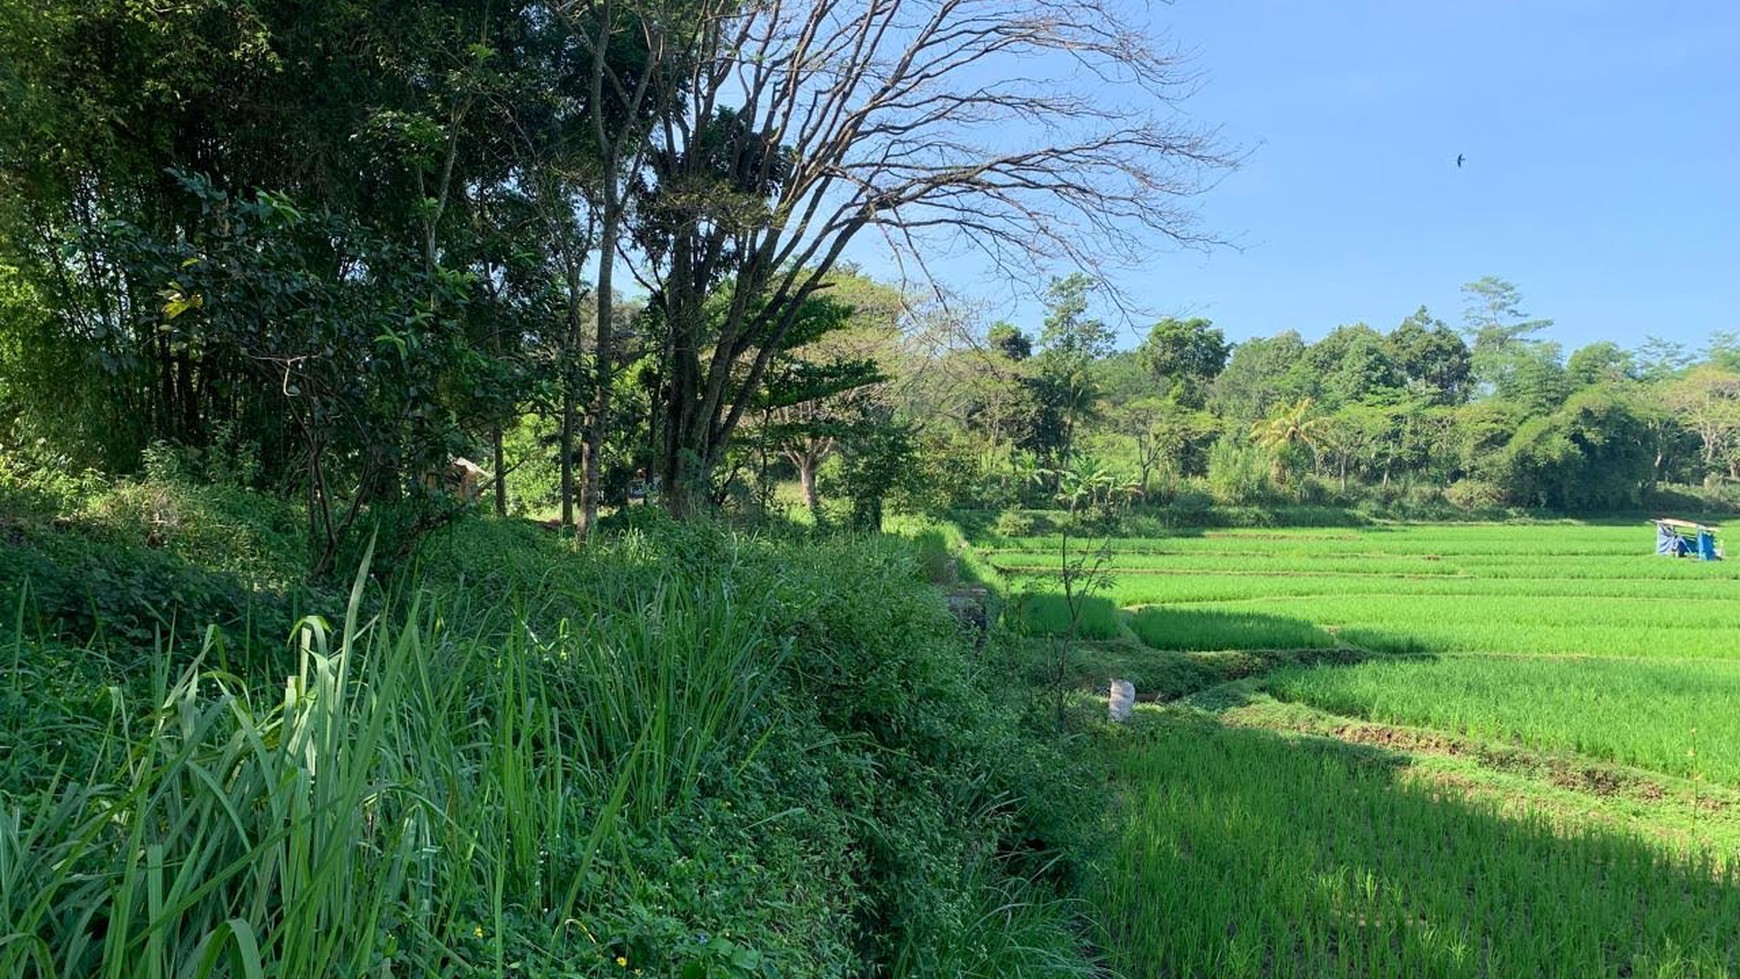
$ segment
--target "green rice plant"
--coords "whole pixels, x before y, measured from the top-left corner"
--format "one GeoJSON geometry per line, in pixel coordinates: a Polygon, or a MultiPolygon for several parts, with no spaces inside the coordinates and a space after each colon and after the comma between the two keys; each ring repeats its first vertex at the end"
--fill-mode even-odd
{"type": "MultiPolygon", "coordinates": [[[[1333,634],[1343,643],[1394,652],[1538,653],[1720,658],[1734,655],[1726,604],[1740,599],[1740,563],[1701,563],[1660,558],[1648,553],[1648,526],[1593,526],[1568,523],[1518,526],[1380,526],[1353,531],[1291,530],[1216,533],[1212,536],[1118,541],[1112,599],[1120,606],[1199,604],[1203,611],[1297,619],[1333,634]]],[[[1012,575],[1038,582],[1048,539],[1031,539],[991,558],[1012,575]]]]}
{"type": "MultiPolygon", "coordinates": [[[[1005,617],[1020,634],[1031,636],[1066,636],[1070,629],[1070,608],[1062,594],[1040,593],[1019,594],[1005,606],[1005,617]]],[[[1117,608],[1110,599],[1102,596],[1087,596],[1081,604],[1080,638],[1102,640],[1116,638],[1119,633],[1117,608]]]]}
{"type": "Polygon", "coordinates": [[[1148,606],[1138,610],[1130,619],[1130,626],[1143,643],[1157,650],[1197,651],[1325,649],[1341,646],[1334,637],[1304,620],[1259,613],[1159,606],[1148,606]]]}
{"type": "Polygon", "coordinates": [[[1700,773],[1717,782],[1740,786],[1740,721],[1732,707],[1740,701],[1740,661],[1655,662],[1619,659],[1452,656],[1433,660],[1373,660],[1350,666],[1283,670],[1270,678],[1267,685],[1276,698],[1302,702],[1333,713],[1384,723],[1433,728],[1577,754],[1688,778],[1700,773]],[[1697,755],[1690,755],[1688,729],[1699,731],[1697,755]]]}
{"type": "Polygon", "coordinates": [[[1306,618],[1335,632],[1347,643],[1369,649],[1403,653],[1514,653],[1627,656],[1643,658],[1727,658],[1736,654],[1723,604],[1715,602],[1691,603],[1665,608],[1660,601],[1605,598],[1537,598],[1524,595],[1484,596],[1477,603],[1456,595],[1362,596],[1263,599],[1214,604],[1215,608],[1306,618]]]}
{"type": "Polygon", "coordinates": [[[1227,602],[1267,599],[1372,596],[1406,599],[1419,595],[1446,596],[1475,600],[1498,597],[1609,599],[1654,603],[1649,614],[1658,613],[1664,604],[1723,603],[1740,598],[1740,589],[1731,583],[1625,579],[1480,578],[1468,574],[1425,577],[1296,575],[1292,576],[1154,574],[1122,569],[1112,597],[1122,605],[1227,602]]]}
{"type": "Polygon", "coordinates": [[[1544,818],[1503,816],[1490,806],[1460,802],[1433,786],[1397,782],[1392,774],[1403,760],[1379,751],[1188,720],[1163,720],[1118,742],[1113,753],[1122,802],[1116,811],[1116,840],[1095,891],[1115,969],[1130,975],[1243,976],[1733,976],[1740,968],[1740,878],[1701,850],[1674,857],[1618,831],[1591,829],[1566,834],[1544,818]]]}

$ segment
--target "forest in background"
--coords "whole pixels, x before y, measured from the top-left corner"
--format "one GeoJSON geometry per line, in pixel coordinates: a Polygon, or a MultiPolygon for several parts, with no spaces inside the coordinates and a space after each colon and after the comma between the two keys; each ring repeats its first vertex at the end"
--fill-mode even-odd
{"type": "MultiPolygon", "coordinates": [[[[315,572],[328,572],[356,550],[361,514],[409,541],[447,517],[430,486],[456,456],[474,456],[497,475],[496,506],[506,508],[507,475],[554,460],[560,520],[591,530],[601,502],[641,474],[679,516],[721,503],[742,463],[728,456],[752,421],[825,435],[831,426],[804,406],[863,386],[875,370],[864,357],[798,357],[848,318],[830,285],[853,238],[880,236],[921,267],[937,242],[978,249],[1010,267],[1045,256],[1097,267],[1131,263],[1153,241],[1198,242],[1184,202],[1234,161],[1175,112],[1190,76],[1132,12],[1107,3],[880,2],[861,7],[708,1],[393,4],[204,0],[157,10],[130,4],[0,4],[0,87],[14,108],[0,127],[0,409],[11,464],[38,471],[132,473],[152,454],[304,501],[315,572]],[[1099,104],[1108,80],[1132,97],[1120,108],[1099,104]]],[[[858,482],[877,483],[889,466],[865,463],[858,482]]]]}
{"type": "Polygon", "coordinates": [[[886,506],[927,512],[1118,501],[1144,505],[1363,504],[1419,514],[1534,507],[1574,514],[1636,508],[1664,485],[1697,486],[1708,506],[1740,471],[1740,341],[1724,333],[1696,352],[1659,340],[1561,350],[1504,279],[1473,281],[1454,327],[1422,308],[1385,330],[1353,323],[1310,343],[1293,331],[1233,344],[1207,319],[1159,319],[1132,349],[1119,349],[1120,279],[1154,242],[1205,244],[1188,201],[1239,156],[1180,120],[1189,66],[1145,36],[1127,11],[1088,1],[1055,11],[991,4],[878,3],[858,22],[840,7],[679,3],[268,4],[205,0],[157,12],[120,3],[0,6],[0,84],[14,110],[0,126],[0,457],[12,480],[165,471],[301,501],[313,571],[328,573],[355,556],[365,513],[397,553],[455,512],[441,478],[456,457],[488,472],[487,504],[590,529],[600,510],[649,495],[680,516],[703,509],[761,513],[799,499],[817,521],[877,525],[886,506]],[[859,233],[889,241],[919,274],[945,250],[975,247],[1009,270],[1056,266],[1039,323],[990,323],[972,300],[924,280],[877,283],[841,257],[859,233]],[[1143,97],[1126,110],[1096,107],[1063,78],[977,86],[978,73],[1061,51],[1143,97]]]}
{"type": "Polygon", "coordinates": [[[1019,86],[971,94],[935,80],[1010,55],[1072,46],[1168,103],[1180,64],[1116,31],[1097,3],[1058,23],[972,4],[949,15],[1014,31],[1011,43],[943,55],[919,5],[878,7],[893,38],[872,52],[812,51],[791,14],[699,4],[250,5],[212,0],[153,14],[119,4],[0,7],[9,113],[0,138],[0,445],[11,478],[141,473],[148,464],[303,501],[314,570],[335,569],[366,512],[408,541],[452,515],[445,494],[427,492],[455,456],[481,464],[493,507],[590,527],[599,510],[653,490],[672,509],[768,510],[785,482],[818,520],[875,524],[886,503],[913,511],[1059,505],[1090,498],[1151,505],[1359,503],[1421,513],[1516,507],[1588,514],[1639,506],[1664,484],[1720,489],[1740,468],[1740,341],[1723,333],[1696,352],[1659,340],[1561,350],[1509,282],[1489,276],[1466,286],[1467,306],[1453,327],[1422,307],[1386,331],[1353,323],[1310,343],[1293,331],[1234,344],[1206,319],[1159,319],[1130,350],[1095,309],[1118,307],[1116,259],[1135,226],[1174,242],[1203,242],[1183,207],[1205,177],[1237,160],[1160,112],[1110,119],[1061,94],[1019,86]],[[1013,261],[1037,251],[1083,270],[1051,279],[1040,323],[987,323],[973,301],[931,285],[876,283],[840,257],[860,230],[907,242],[922,270],[926,231],[939,227],[1013,261]],[[1053,117],[1055,144],[1014,153],[983,134],[991,121],[1025,113],[1053,117]],[[805,58],[860,64],[870,81],[840,89],[805,58]],[[797,131],[799,89],[857,120],[841,130],[814,104],[797,131]],[[917,152],[945,129],[958,138],[917,152]]]}

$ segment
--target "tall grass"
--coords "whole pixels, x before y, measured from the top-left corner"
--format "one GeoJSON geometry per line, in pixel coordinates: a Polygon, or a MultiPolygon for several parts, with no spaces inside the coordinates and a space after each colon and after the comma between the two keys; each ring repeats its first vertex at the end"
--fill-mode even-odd
{"type": "MultiPolygon", "coordinates": [[[[300,627],[299,667],[275,704],[255,704],[234,677],[196,666],[160,689],[142,732],[111,732],[125,741],[125,759],[108,783],[62,785],[33,799],[0,801],[0,920],[10,923],[0,951],[0,974],[28,976],[162,977],[209,974],[220,965],[241,975],[360,974],[375,959],[394,915],[432,882],[428,846],[442,813],[384,746],[392,740],[409,669],[423,644],[420,631],[362,627],[353,616],[346,618],[336,649],[323,622],[308,619],[300,627]]],[[[407,924],[396,938],[410,955],[438,956],[440,923],[407,924]]]]}
{"type": "MultiPolygon", "coordinates": [[[[228,672],[221,636],[209,631],[191,665],[168,644],[154,654],[154,680],[117,685],[114,720],[80,761],[33,783],[0,784],[0,974],[11,978],[600,975],[921,975],[961,920],[981,921],[984,937],[949,953],[971,973],[1075,974],[1085,968],[1070,909],[1055,900],[1060,814],[1072,810],[1068,764],[1013,725],[1016,712],[985,696],[941,601],[920,583],[911,549],[885,542],[781,548],[705,529],[668,541],[636,535],[584,556],[488,523],[465,530],[428,554],[423,575],[382,594],[359,572],[342,626],[307,617],[297,624],[288,677],[228,672]]],[[[94,736],[89,726],[22,734],[52,772],[56,741],[94,736]]],[[[23,665],[39,659],[40,645],[17,628],[1,659],[23,665]]]]}
{"type": "MultiPolygon", "coordinates": [[[[708,754],[742,739],[747,718],[761,707],[783,647],[766,641],[763,618],[734,602],[727,568],[711,582],[660,571],[639,582],[623,576],[596,616],[540,636],[521,620],[499,633],[476,621],[469,635],[415,599],[396,619],[356,620],[365,579],[359,576],[342,630],[335,635],[317,618],[299,624],[299,665],[276,702],[258,703],[237,677],[207,668],[215,632],[198,663],[161,690],[142,732],[118,731],[127,759],[110,784],[63,785],[32,800],[0,800],[0,975],[182,977],[226,965],[238,975],[362,975],[394,964],[430,975],[468,967],[501,968],[509,957],[507,916],[542,921],[550,932],[530,944],[522,927],[511,957],[564,960],[576,950],[609,962],[580,911],[596,896],[595,863],[628,825],[648,823],[694,795],[708,754]]],[[[445,610],[466,619],[465,597],[445,610]]]]}

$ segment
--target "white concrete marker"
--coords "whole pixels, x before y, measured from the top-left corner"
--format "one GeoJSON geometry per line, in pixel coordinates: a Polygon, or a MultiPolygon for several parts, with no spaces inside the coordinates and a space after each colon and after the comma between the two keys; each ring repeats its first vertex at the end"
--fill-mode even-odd
{"type": "Polygon", "coordinates": [[[1135,703],[1135,691],[1132,683],[1124,680],[1116,680],[1111,683],[1109,698],[1109,716],[1112,721],[1119,722],[1127,720],[1135,703]]]}

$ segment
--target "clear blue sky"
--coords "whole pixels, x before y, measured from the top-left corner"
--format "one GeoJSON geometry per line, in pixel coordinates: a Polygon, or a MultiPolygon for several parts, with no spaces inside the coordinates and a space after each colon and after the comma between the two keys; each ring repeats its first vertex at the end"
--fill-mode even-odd
{"type": "MultiPolygon", "coordinates": [[[[1125,286],[1154,311],[1209,316],[1234,340],[1292,329],[1314,339],[1340,323],[1364,321],[1386,331],[1422,303],[1453,326],[1461,323],[1460,284],[1491,274],[1518,284],[1528,313],[1557,320],[1546,336],[1570,349],[1600,339],[1632,346],[1651,333],[1699,347],[1713,330],[1740,330],[1740,3],[1730,0],[1654,4],[1625,0],[1181,0],[1153,15],[1194,58],[1206,85],[1185,104],[1190,115],[1250,152],[1246,163],[1200,200],[1201,225],[1241,247],[1161,255],[1125,286]]],[[[994,298],[1010,293],[957,265],[958,288],[994,298]]],[[[1008,310],[1024,326],[1038,321],[1033,305],[1008,310]]]]}

